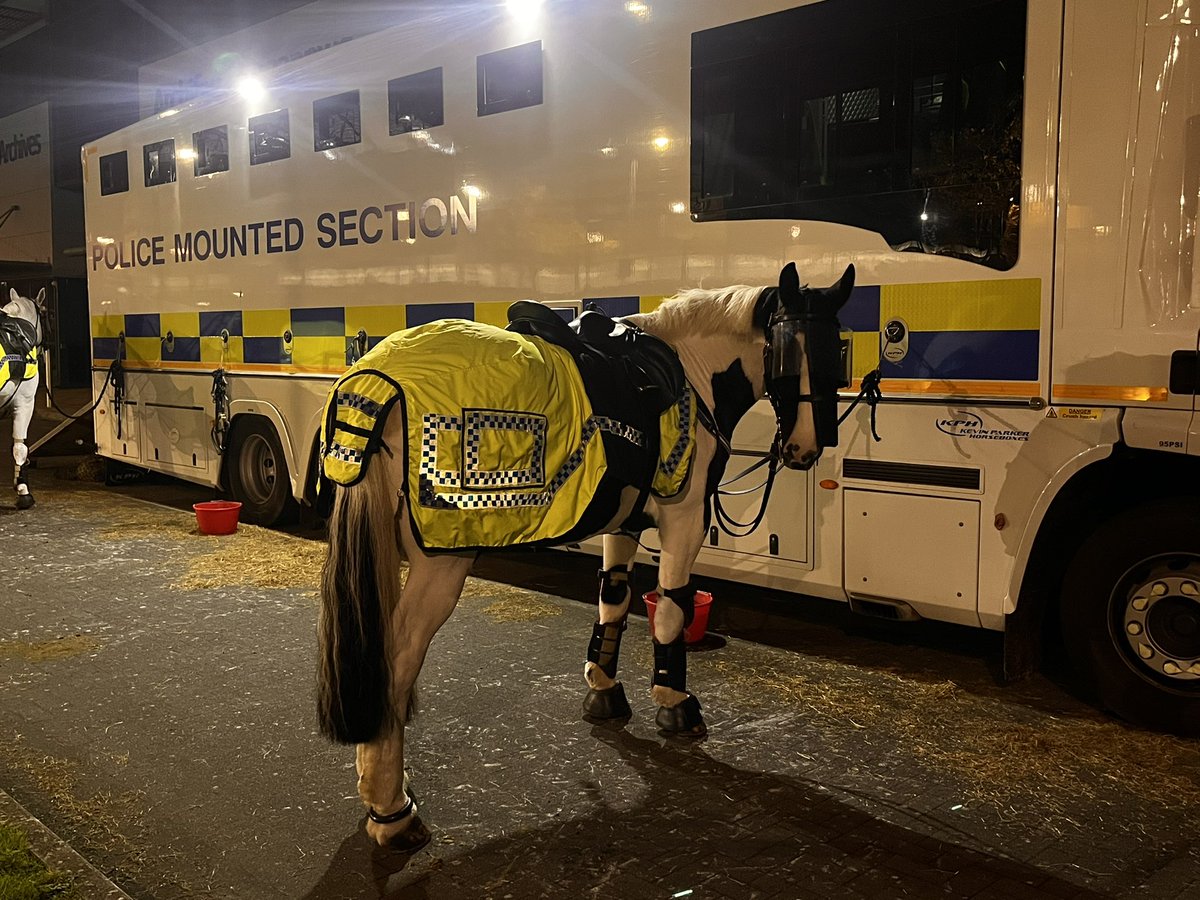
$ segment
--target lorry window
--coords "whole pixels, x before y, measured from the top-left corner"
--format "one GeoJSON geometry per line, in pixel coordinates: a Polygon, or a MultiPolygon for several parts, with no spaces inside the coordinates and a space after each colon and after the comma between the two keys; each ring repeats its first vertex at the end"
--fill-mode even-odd
{"type": "Polygon", "coordinates": [[[355,90],[314,101],[313,107],[314,139],[314,151],[320,151],[360,143],[361,139],[361,120],[359,91],[355,90]]]}
{"type": "Polygon", "coordinates": [[[101,156],[99,161],[100,173],[100,189],[101,195],[107,195],[125,192],[129,190],[129,179],[127,151],[120,152],[101,156]]]}
{"type": "Polygon", "coordinates": [[[227,171],[229,167],[228,126],[222,125],[193,133],[194,167],[194,176],[200,176],[227,171]]]}
{"type": "Polygon", "coordinates": [[[481,55],[477,59],[477,115],[482,116],[538,105],[543,102],[543,74],[541,41],[537,41],[481,55]]]}
{"type": "Polygon", "coordinates": [[[146,187],[175,182],[176,178],[175,151],[173,138],[162,141],[144,145],[143,149],[144,169],[144,181],[146,187]]]}
{"type": "Polygon", "coordinates": [[[899,5],[889,0],[831,0],[692,34],[692,216],[697,220],[798,218],[842,223],[878,232],[897,250],[953,256],[1008,270],[1017,262],[1026,0],[917,0],[899,5]]]}
{"type": "Polygon", "coordinates": [[[410,75],[388,80],[389,113],[389,135],[395,135],[444,125],[443,94],[443,69],[439,67],[410,75]]]}
{"type": "Polygon", "coordinates": [[[281,109],[272,112],[249,118],[250,165],[255,165],[290,158],[290,148],[289,117],[287,109],[281,109]]]}

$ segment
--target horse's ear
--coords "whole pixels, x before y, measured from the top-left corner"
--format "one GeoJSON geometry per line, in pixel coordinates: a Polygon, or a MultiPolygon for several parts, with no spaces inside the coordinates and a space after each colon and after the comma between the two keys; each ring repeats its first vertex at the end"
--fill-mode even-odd
{"type": "Polygon", "coordinates": [[[794,262],[789,262],[781,271],[779,278],[779,287],[781,298],[785,304],[790,300],[798,299],[800,286],[799,276],[794,262]]]}
{"type": "Polygon", "coordinates": [[[19,295],[15,289],[10,288],[10,302],[15,302],[19,299],[19,295]]]}
{"type": "Polygon", "coordinates": [[[34,301],[36,305],[40,310],[45,308],[46,291],[43,286],[39,291],[34,301]]]}
{"type": "Polygon", "coordinates": [[[855,269],[853,264],[849,264],[840,279],[827,290],[834,303],[835,311],[841,308],[849,298],[853,290],[855,279],[855,269]]]}

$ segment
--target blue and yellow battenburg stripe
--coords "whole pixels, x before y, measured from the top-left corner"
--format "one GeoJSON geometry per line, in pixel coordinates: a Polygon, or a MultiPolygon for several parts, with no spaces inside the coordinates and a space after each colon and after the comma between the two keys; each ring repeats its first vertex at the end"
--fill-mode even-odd
{"type": "MultiPolygon", "coordinates": [[[[1040,279],[988,280],[856,287],[839,316],[844,329],[852,331],[854,378],[862,378],[879,360],[881,327],[895,316],[904,319],[909,328],[909,352],[902,362],[883,364],[883,378],[901,392],[950,393],[969,382],[981,393],[1029,392],[1039,377],[1041,294],[1040,279]]],[[[130,366],[196,368],[235,366],[284,372],[306,371],[339,374],[350,364],[353,339],[361,329],[368,335],[367,350],[393,332],[446,318],[463,318],[504,327],[509,301],[384,305],[93,316],[93,357],[98,363],[118,358],[120,334],[126,336],[124,357],[130,366]]],[[[655,310],[665,298],[658,296],[582,297],[583,308],[596,308],[614,317],[655,310]]]]}

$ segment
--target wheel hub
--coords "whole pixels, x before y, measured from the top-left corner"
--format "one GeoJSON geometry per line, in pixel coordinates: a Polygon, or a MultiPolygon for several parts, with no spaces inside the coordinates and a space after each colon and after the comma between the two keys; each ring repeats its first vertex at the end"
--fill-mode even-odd
{"type": "Polygon", "coordinates": [[[269,442],[258,435],[251,435],[246,441],[239,460],[242,485],[255,502],[264,503],[270,498],[276,480],[277,468],[273,450],[269,442]]]}
{"type": "Polygon", "coordinates": [[[1143,580],[1130,591],[1121,618],[1121,625],[1128,645],[1142,665],[1159,675],[1175,681],[1200,681],[1200,580],[1189,575],[1173,573],[1143,580]]]}

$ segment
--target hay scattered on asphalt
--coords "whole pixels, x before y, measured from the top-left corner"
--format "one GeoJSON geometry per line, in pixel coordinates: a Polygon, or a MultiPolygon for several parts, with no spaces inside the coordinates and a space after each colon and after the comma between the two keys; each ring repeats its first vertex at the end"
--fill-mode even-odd
{"type": "Polygon", "coordinates": [[[517,587],[475,578],[468,578],[459,600],[470,601],[490,601],[481,611],[497,622],[526,622],[561,615],[563,609],[538,595],[517,587]]]}
{"type": "Polygon", "coordinates": [[[30,662],[42,662],[62,659],[82,655],[98,649],[102,644],[101,640],[88,635],[77,634],[56,639],[41,641],[24,641],[18,640],[0,641],[0,659],[15,658],[30,662]]]}
{"type": "Polygon", "coordinates": [[[758,697],[803,710],[811,723],[836,739],[838,729],[869,736],[876,746],[880,737],[934,769],[951,774],[963,787],[965,800],[993,807],[1003,818],[1020,819],[1058,831],[1080,827],[1065,811],[1086,802],[1117,809],[1134,800],[1171,809],[1193,809],[1200,805],[1200,776],[1193,742],[1137,730],[1103,718],[1059,718],[1035,712],[1001,697],[980,696],[948,681],[930,682],[875,670],[856,678],[843,664],[806,658],[785,672],[774,661],[748,666],[717,659],[705,660],[724,685],[752,705],[758,697]]]}
{"type": "Polygon", "coordinates": [[[255,526],[240,525],[233,535],[215,536],[200,535],[197,539],[204,542],[204,550],[187,561],[187,570],[172,587],[181,590],[197,590],[241,586],[264,588],[306,588],[315,591],[319,585],[321,568],[326,555],[326,543],[306,540],[255,526]]]}
{"type": "Polygon", "coordinates": [[[37,752],[26,746],[21,735],[14,734],[0,739],[0,764],[19,774],[33,784],[67,822],[73,833],[63,835],[90,857],[101,852],[115,862],[118,871],[107,871],[110,876],[117,875],[122,880],[134,880],[145,867],[147,853],[137,845],[145,830],[143,815],[144,792],[132,791],[117,795],[101,791],[85,797],[80,786],[79,766],[71,761],[37,752]]]}
{"type": "Polygon", "coordinates": [[[482,612],[497,622],[524,622],[561,615],[563,611],[559,607],[535,596],[526,594],[521,596],[501,598],[483,608],[482,612]]]}

